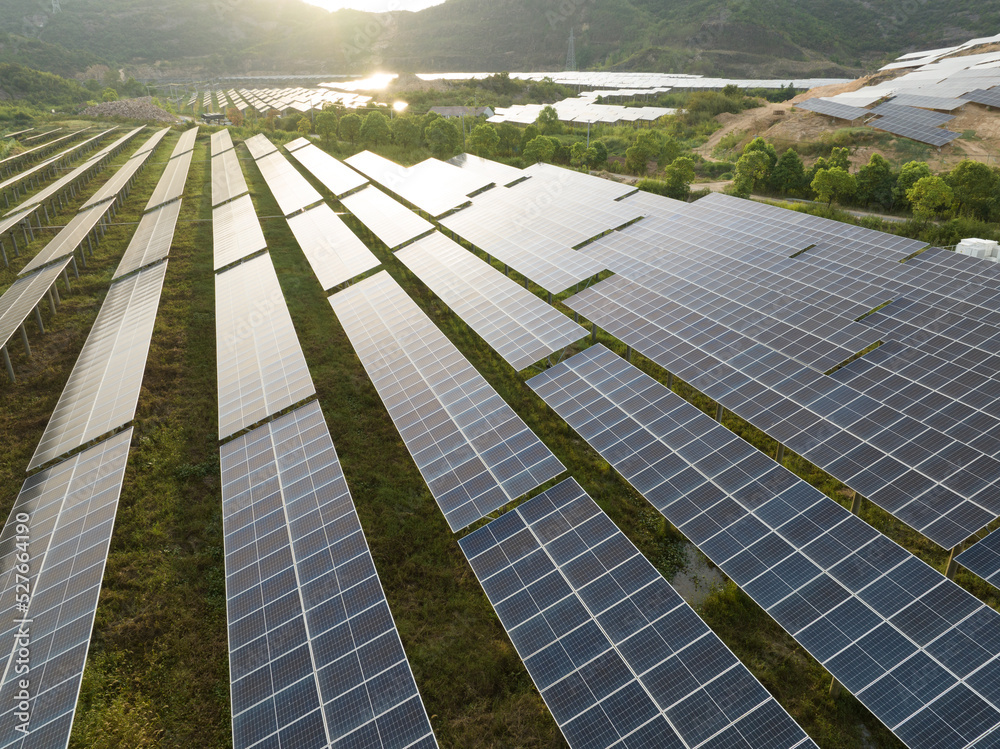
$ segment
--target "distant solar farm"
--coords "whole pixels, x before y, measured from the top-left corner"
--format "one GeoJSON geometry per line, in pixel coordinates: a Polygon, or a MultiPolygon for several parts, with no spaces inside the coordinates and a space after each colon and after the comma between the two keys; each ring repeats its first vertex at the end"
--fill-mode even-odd
{"type": "MultiPolygon", "coordinates": [[[[568,746],[791,749],[818,745],[593,499],[579,477],[413,297],[417,285],[453,314],[544,411],[574,435],[575,450],[591,451],[711,561],[905,745],[915,749],[992,746],[1000,724],[1000,613],[951,580],[959,563],[995,586],[1000,578],[1000,535],[983,532],[1000,514],[1000,269],[997,264],[899,237],[717,193],[688,204],[543,163],[522,170],[467,154],[404,167],[367,151],[339,161],[306,137],[281,146],[262,134],[236,143],[227,131],[57,131],[4,163],[3,262],[20,273],[0,297],[0,348],[10,381],[29,365],[32,346],[49,346],[40,308],[58,309],[97,252],[120,254],[119,265],[32,458],[2,534],[0,746],[68,746],[133,437],[155,325],[184,201],[206,201],[213,243],[200,249],[214,287],[215,392],[225,576],[233,743],[234,747],[436,747],[435,708],[425,703],[412,645],[401,633],[361,516],[365,487],[351,486],[350,451],[338,452],[306,347],[261,222],[287,227],[315,277],[295,290],[324,300],[325,326],[344,335],[341,353],[376,397],[423,482],[421,512],[441,512],[449,545],[464,558],[568,746]],[[944,575],[856,514],[863,497],[953,557],[944,575]],[[159,158],[165,164],[126,246],[104,238],[142,169],[159,158]],[[784,467],[787,448],[853,491],[853,512],[784,467]],[[35,627],[29,711],[17,710],[18,620],[35,627]],[[779,444],[772,458],[721,424],[730,412],[779,444]],[[30,259],[24,252],[70,197],[83,203],[30,259]],[[19,537],[30,516],[30,597],[18,598],[19,537]],[[710,415],[677,393],[675,378],[716,404],[710,415]],[[188,179],[199,158],[211,173],[203,183],[188,179]],[[19,712],[31,713],[28,737],[18,730],[19,712]],[[259,214],[265,191],[279,215],[259,214]],[[120,154],[129,155],[108,179],[104,169],[120,154]]],[[[901,93],[876,115],[913,123],[912,100],[901,93]]],[[[849,119],[855,110],[840,100],[814,104],[814,111],[849,119]]],[[[945,120],[922,113],[913,128],[934,129],[945,120]]]]}

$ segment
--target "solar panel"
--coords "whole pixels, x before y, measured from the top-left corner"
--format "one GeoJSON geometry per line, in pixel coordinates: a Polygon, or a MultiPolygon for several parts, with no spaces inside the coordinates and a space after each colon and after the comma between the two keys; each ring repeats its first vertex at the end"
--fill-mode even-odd
{"type": "Polygon", "coordinates": [[[459,542],[528,671],[571,748],[684,747],[815,747],[812,741],[573,479],[568,479],[464,538],[459,542]]]}
{"type": "Polygon", "coordinates": [[[315,401],[220,447],[225,544],[233,734],[234,748],[273,746],[414,747],[420,749],[437,746],[320,407],[315,401]]]}
{"type": "Polygon", "coordinates": [[[289,152],[291,152],[312,144],[311,140],[305,137],[300,137],[286,144],[285,147],[289,152]]]}
{"type": "Polygon", "coordinates": [[[930,96],[910,94],[902,94],[892,98],[891,103],[900,106],[904,106],[947,111],[951,112],[965,105],[967,101],[959,98],[930,96]]]}
{"type": "Polygon", "coordinates": [[[929,110],[906,106],[901,106],[894,103],[886,102],[872,109],[872,113],[898,120],[935,127],[955,119],[954,115],[945,114],[929,110]]]}
{"type": "Polygon", "coordinates": [[[522,170],[497,162],[467,153],[463,153],[449,159],[449,163],[479,175],[493,182],[497,185],[508,186],[527,177],[522,170]]]}
{"type": "Polygon", "coordinates": [[[340,197],[367,184],[368,180],[363,176],[335,158],[312,144],[308,144],[291,152],[291,155],[331,192],[336,197],[340,197]]]}
{"type": "Polygon", "coordinates": [[[31,470],[126,424],[134,418],[166,270],[164,262],[115,283],[111,287],[33,456],[28,466],[31,470]]]}
{"type": "MultiPolygon", "coordinates": [[[[549,185],[563,193],[569,194],[584,192],[592,201],[602,200],[615,201],[637,192],[637,188],[631,185],[605,179],[564,167],[538,162],[522,170],[524,175],[549,185]]],[[[533,185],[538,186],[536,181],[533,185]]]]}
{"type": "Polygon", "coordinates": [[[391,250],[434,229],[433,225],[392,198],[371,185],[341,198],[342,205],[349,211],[391,250]]]}
{"type": "Polygon", "coordinates": [[[515,369],[521,370],[587,336],[587,331],[514,281],[437,231],[397,251],[396,256],[515,369]]]}
{"type": "Polygon", "coordinates": [[[276,151],[258,160],[257,164],[281,211],[286,217],[322,200],[322,197],[302,175],[292,166],[284,155],[276,151]]]}
{"type": "Polygon", "coordinates": [[[219,402],[219,438],[224,439],[315,394],[315,389],[297,337],[270,256],[263,254],[216,275],[216,325],[219,402]]]}
{"type": "Polygon", "coordinates": [[[230,133],[228,129],[224,129],[213,133],[210,138],[211,154],[213,158],[226,151],[235,148],[230,133]]]}
{"type": "Polygon", "coordinates": [[[389,191],[433,217],[439,217],[469,202],[463,186],[468,177],[455,167],[438,162],[447,168],[456,170],[457,175],[449,179],[434,167],[419,169],[415,167],[409,169],[368,151],[363,151],[345,160],[346,163],[389,191]]]}
{"type": "Polygon", "coordinates": [[[26,479],[1,535],[3,582],[0,604],[4,617],[0,637],[0,664],[6,676],[0,689],[3,706],[0,716],[0,744],[7,747],[55,749],[68,746],[85,664],[132,433],[131,429],[26,479]],[[26,610],[18,607],[17,543],[19,519],[27,515],[30,521],[28,586],[32,594],[26,610]],[[19,621],[27,618],[30,635],[30,663],[28,672],[19,675],[13,665],[20,646],[18,642],[19,621]],[[16,728],[26,721],[19,717],[19,681],[28,681],[30,725],[27,736],[16,728]]]}
{"type": "Polygon", "coordinates": [[[987,90],[981,89],[977,89],[964,94],[960,98],[982,105],[1000,107],[1000,88],[996,87],[987,90]]]}
{"type": "Polygon", "coordinates": [[[164,128],[157,131],[139,147],[133,155],[133,158],[153,151],[170,131],[170,128],[164,128]]]}
{"type": "Polygon", "coordinates": [[[267,248],[266,243],[250,196],[246,195],[228,203],[213,208],[213,226],[215,267],[216,271],[239,260],[267,248]]]}
{"type": "Polygon", "coordinates": [[[254,159],[258,160],[267,155],[277,151],[277,147],[272,143],[262,134],[257,134],[245,140],[245,144],[254,159]]]}
{"type": "Polygon", "coordinates": [[[249,191],[239,160],[234,150],[230,149],[217,156],[212,158],[212,201],[213,207],[232,199],[249,191]]]}
{"type": "Polygon", "coordinates": [[[0,296],[0,348],[5,346],[30,314],[38,305],[72,260],[69,256],[33,274],[20,277],[0,296]]]}
{"type": "Polygon", "coordinates": [[[853,121],[870,116],[871,112],[865,109],[819,98],[813,98],[794,104],[796,108],[805,110],[848,121],[853,121]]]}
{"type": "Polygon", "coordinates": [[[83,209],[70,220],[49,243],[44,246],[33,259],[18,273],[23,276],[34,271],[48,263],[57,261],[72,255],[75,251],[104,217],[111,205],[107,203],[102,203],[87,209],[83,209]]]}
{"type": "Polygon", "coordinates": [[[1000,615],[787,470],[778,465],[679,396],[601,346],[595,346],[529,381],[528,385],[663,514],[765,610],[911,749],[970,746],[1000,724],[1000,692],[995,674],[1000,650],[1000,615]]]}
{"type": "Polygon", "coordinates": [[[168,202],[179,199],[183,195],[184,189],[193,155],[193,151],[187,151],[178,157],[170,160],[153,193],[145,208],[146,211],[168,202]]]}
{"type": "Polygon", "coordinates": [[[128,161],[123,165],[95,192],[93,196],[84,203],[81,210],[85,209],[106,201],[118,198],[122,192],[128,188],[134,176],[145,166],[155,147],[162,138],[158,133],[150,138],[146,143],[138,149],[128,161]],[[152,140],[157,141],[150,146],[152,140]]]}
{"type": "Polygon", "coordinates": [[[381,264],[368,248],[344,223],[328,205],[322,204],[287,219],[289,226],[303,251],[323,289],[331,289],[381,264]]]}
{"type": "Polygon", "coordinates": [[[923,124],[907,119],[902,119],[894,115],[881,117],[870,123],[873,128],[912,139],[927,144],[940,147],[960,137],[962,134],[944,129],[923,124]]]}
{"type": "Polygon", "coordinates": [[[179,200],[145,214],[142,218],[121,260],[113,278],[117,279],[139,269],[157,262],[167,257],[169,253],[182,201],[179,200]]]}
{"type": "Polygon", "coordinates": [[[457,531],[556,476],[565,468],[390,276],[384,270],[328,298],[420,472],[453,531],[457,531]]]}
{"type": "Polygon", "coordinates": [[[199,127],[196,126],[183,132],[179,138],[172,153],[171,158],[174,158],[194,149],[199,127]]]}
{"type": "Polygon", "coordinates": [[[464,170],[449,162],[441,161],[435,158],[429,158],[412,166],[407,169],[407,176],[417,190],[446,190],[455,191],[464,196],[471,196],[495,185],[495,181],[491,176],[469,170],[464,170]]]}

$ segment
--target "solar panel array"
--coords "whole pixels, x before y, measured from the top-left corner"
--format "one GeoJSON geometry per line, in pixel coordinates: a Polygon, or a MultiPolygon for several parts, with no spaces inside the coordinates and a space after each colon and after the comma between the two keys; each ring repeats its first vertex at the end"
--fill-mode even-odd
{"type": "Polygon", "coordinates": [[[253,746],[345,746],[426,749],[437,745],[394,623],[320,407],[315,401],[220,447],[234,746],[238,749],[253,746]]]}
{"type": "Polygon", "coordinates": [[[885,724],[912,749],[972,746],[1000,724],[1000,615],[787,470],[778,465],[679,396],[601,346],[595,346],[536,377],[527,383],[579,434],[885,724]]]}
{"type": "Polygon", "coordinates": [[[183,195],[184,189],[193,155],[193,151],[188,151],[169,161],[165,170],[151,196],[146,206],[147,211],[164,204],[178,199],[183,195]]]}
{"type": "Polygon", "coordinates": [[[848,121],[853,121],[870,116],[871,112],[865,109],[819,98],[813,98],[794,104],[796,108],[805,110],[848,121]]]}
{"type": "Polygon", "coordinates": [[[940,110],[951,112],[965,105],[968,102],[960,98],[911,94],[899,94],[892,99],[891,103],[901,106],[940,110]]]}
{"type": "Polygon", "coordinates": [[[217,206],[249,191],[238,157],[234,149],[230,149],[212,158],[212,203],[213,207],[217,206]]]}
{"type": "Polygon", "coordinates": [[[871,123],[872,128],[908,138],[931,145],[940,147],[960,137],[961,133],[927,125],[908,117],[904,118],[893,115],[881,117],[871,123]]]}
{"type": "Polygon", "coordinates": [[[24,276],[52,262],[59,261],[72,255],[75,251],[88,236],[104,219],[111,206],[108,201],[82,210],[73,217],[36,255],[18,274],[24,276]]]}
{"type": "Polygon", "coordinates": [[[459,530],[563,472],[562,464],[384,270],[330,297],[330,302],[404,442],[452,530],[459,530]]]}
{"type": "Polygon", "coordinates": [[[164,262],[117,282],[112,285],[29,465],[32,470],[130,422],[134,417],[166,269],[164,262]]]}
{"type": "Polygon", "coordinates": [[[1000,536],[996,530],[955,557],[955,561],[996,587],[1000,588],[1000,536]]]}
{"type": "Polygon", "coordinates": [[[486,186],[457,167],[434,160],[408,168],[402,166],[368,151],[363,151],[346,159],[346,163],[386,189],[432,217],[439,217],[469,203],[468,194],[486,186]],[[454,173],[448,175],[448,169],[454,173]],[[471,181],[477,184],[466,184],[471,181]]]}
{"type": "Polygon", "coordinates": [[[130,186],[134,177],[144,166],[169,129],[166,128],[157,132],[141,145],[128,161],[117,170],[115,174],[96,191],[93,196],[84,203],[81,210],[86,209],[104,202],[118,199],[130,186]]]}
{"type": "Polygon", "coordinates": [[[982,105],[1000,107],[1000,88],[995,87],[990,89],[977,89],[969,92],[962,95],[961,98],[982,105]]]}
{"type": "Polygon", "coordinates": [[[487,179],[499,186],[509,186],[527,177],[520,169],[468,153],[463,153],[449,159],[449,163],[487,179]]]}
{"type": "Polygon", "coordinates": [[[459,541],[461,546],[538,689],[571,747],[666,747],[679,749],[689,747],[815,747],[813,742],[572,478],[566,480],[459,541]]]}
{"type": "Polygon", "coordinates": [[[993,265],[949,253],[928,251],[906,263],[898,262],[921,248],[921,243],[724,196],[710,196],[662,218],[651,217],[586,248],[619,274],[567,300],[568,306],[596,323],[944,547],[952,548],[1000,514],[994,486],[1000,475],[987,476],[987,486],[969,479],[965,467],[988,456],[984,444],[970,444],[965,421],[946,432],[920,423],[896,403],[865,394],[822,373],[878,340],[906,340],[909,331],[933,351],[954,350],[981,323],[961,318],[982,302],[992,315],[989,301],[996,293],[957,273],[964,259],[980,268],[993,265]],[[923,313],[923,325],[933,326],[935,333],[891,318],[910,308],[897,302],[855,324],[854,319],[889,301],[909,296],[942,306],[923,313]],[[942,310],[952,309],[954,332],[940,337],[942,310]],[[955,265],[936,269],[931,261],[944,257],[955,265]]]}
{"type": "Polygon", "coordinates": [[[334,196],[338,198],[367,184],[367,179],[332,156],[311,144],[307,144],[292,151],[291,144],[288,145],[291,155],[331,192],[334,196]]]}
{"type": "Polygon", "coordinates": [[[5,347],[26,319],[39,304],[52,286],[56,283],[71,261],[71,257],[64,257],[62,260],[32,274],[19,277],[0,297],[0,348],[5,347]]]}
{"type": "Polygon", "coordinates": [[[216,325],[219,404],[219,438],[224,439],[315,394],[315,389],[270,257],[265,253],[216,275],[216,325]]]}
{"type": "Polygon", "coordinates": [[[182,201],[178,200],[144,214],[117,268],[113,278],[117,279],[134,271],[162,260],[168,256],[181,207],[182,201]]]}
{"type": "Polygon", "coordinates": [[[349,211],[391,250],[434,229],[434,225],[427,221],[375,187],[370,185],[341,198],[342,205],[349,211]]]}
{"type": "Polygon", "coordinates": [[[929,110],[906,106],[901,106],[891,101],[872,108],[871,113],[897,120],[903,120],[932,127],[938,126],[955,119],[954,115],[945,114],[929,110]]]}
{"type": "Polygon", "coordinates": [[[172,159],[193,150],[194,149],[199,127],[196,126],[183,132],[179,138],[171,155],[172,159]]]}
{"type": "Polygon", "coordinates": [[[587,336],[587,331],[511,279],[437,231],[397,251],[396,257],[400,260],[515,369],[521,370],[587,336]]]}
{"type": "Polygon", "coordinates": [[[4,616],[0,640],[0,664],[5,676],[0,687],[0,744],[11,748],[67,747],[81,684],[132,433],[131,428],[63,462],[27,478],[0,536],[3,577],[0,601],[4,616]],[[27,612],[17,608],[17,549],[19,512],[30,516],[29,554],[31,561],[28,585],[31,591],[27,612]],[[13,666],[21,645],[17,639],[20,619],[27,619],[31,642],[29,670],[19,675],[13,666]],[[19,733],[19,680],[29,681],[30,732],[19,733]]]}
{"type": "Polygon", "coordinates": [[[312,144],[312,141],[306,137],[300,137],[286,144],[285,143],[285,148],[290,152],[312,144]]]}
{"type": "Polygon", "coordinates": [[[234,148],[234,144],[232,140],[231,135],[228,129],[224,129],[211,134],[210,139],[211,155],[213,158],[226,151],[234,148]]]}
{"type": "Polygon", "coordinates": [[[213,208],[214,266],[216,271],[253,254],[266,249],[266,242],[250,196],[246,195],[235,200],[213,208]]]}
{"type": "Polygon", "coordinates": [[[321,204],[289,218],[288,223],[296,240],[302,249],[313,271],[324,290],[331,289],[381,264],[368,248],[333,211],[328,205],[321,204]]]}
{"type": "Polygon", "coordinates": [[[257,164],[282,213],[287,217],[322,200],[322,196],[312,186],[290,163],[280,152],[275,151],[257,160],[257,164]]]}
{"type": "Polygon", "coordinates": [[[277,147],[262,134],[257,134],[245,140],[245,145],[248,149],[255,160],[260,160],[261,158],[277,151],[277,147]]]}

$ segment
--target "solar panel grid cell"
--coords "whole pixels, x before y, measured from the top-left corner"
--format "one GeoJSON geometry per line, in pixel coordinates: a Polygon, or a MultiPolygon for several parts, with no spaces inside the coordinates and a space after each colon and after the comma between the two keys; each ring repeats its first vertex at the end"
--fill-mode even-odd
{"type": "Polygon", "coordinates": [[[250,196],[246,195],[228,203],[213,208],[213,232],[214,266],[216,271],[266,248],[266,242],[250,196]]]}
{"type": "Polygon", "coordinates": [[[330,289],[380,265],[379,261],[366,246],[327,205],[321,204],[288,219],[289,226],[321,285],[325,289],[330,289]]]}
{"type": "Polygon", "coordinates": [[[138,226],[115,272],[114,280],[141,268],[166,258],[169,252],[182,202],[179,200],[147,213],[141,218],[138,226]]]}
{"type": "Polygon", "coordinates": [[[394,249],[407,242],[433,230],[434,225],[427,221],[375,187],[370,185],[341,198],[342,205],[350,212],[390,249],[394,249]]]}
{"type": "Polygon", "coordinates": [[[286,217],[322,200],[322,197],[309,183],[288,161],[280,152],[275,151],[258,159],[257,164],[281,211],[286,217]]]}
{"type": "Polygon", "coordinates": [[[367,184],[368,180],[360,174],[314,145],[308,144],[294,150],[289,149],[292,156],[329,190],[336,197],[340,197],[367,184]]]}

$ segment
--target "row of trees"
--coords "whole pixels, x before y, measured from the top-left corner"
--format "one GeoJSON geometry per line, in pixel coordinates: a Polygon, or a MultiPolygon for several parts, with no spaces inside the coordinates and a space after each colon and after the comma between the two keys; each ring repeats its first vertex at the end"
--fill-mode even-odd
{"type": "Polygon", "coordinates": [[[945,214],[970,217],[983,221],[1000,221],[1000,171],[979,162],[964,160],[944,175],[934,175],[926,161],[909,161],[897,170],[880,154],[873,154],[865,165],[852,172],[847,148],[833,148],[829,157],[821,157],[807,170],[797,152],[789,147],[779,158],[773,145],[758,137],[747,144],[735,167],[732,193],[744,196],[756,191],[781,196],[812,198],[824,202],[890,211],[911,210],[920,218],[926,219],[945,214]]]}

